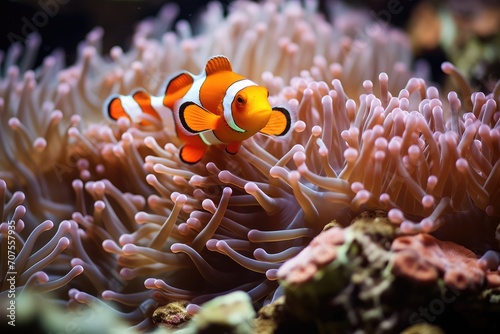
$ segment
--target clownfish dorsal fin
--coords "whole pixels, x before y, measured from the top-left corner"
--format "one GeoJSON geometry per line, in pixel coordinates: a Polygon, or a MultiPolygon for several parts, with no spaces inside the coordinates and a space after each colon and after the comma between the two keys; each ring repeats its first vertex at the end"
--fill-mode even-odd
{"type": "Polygon", "coordinates": [[[170,96],[183,89],[185,90],[192,85],[194,80],[193,78],[189,73],[185,72],[181,72],[172,78],[168,83],[165,91],[165,95],[170,96]]]}
{"type": "Polygon", "coordinates": [[[216,56],[210,59],[209,59],[205,67],[205,71],[207,76],[217,72],[224,71],[232,71],[232,67],[231,64],[228,59],[224,56],[216,56]]]}
{"type": "Polygon", "coordinates": [[[271,115],[270,119],[264,128],[262,128],[259,132],[267,135],[282,136],[286,135],[290,129],[291,125],[291,117],[289,112],[287,109],[280,107],[272,107],[273,111],[271,115]]]}

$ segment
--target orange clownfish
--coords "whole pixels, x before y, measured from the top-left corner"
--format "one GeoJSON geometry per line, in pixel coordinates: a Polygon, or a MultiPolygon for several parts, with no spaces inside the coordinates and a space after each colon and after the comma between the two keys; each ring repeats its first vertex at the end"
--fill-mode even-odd
{"type": "Polygon", "coordinates": [[[180,152],[180,158],[183,162],[191,164],[199,162],[210,145],[225,145],[228,153],[237,154],[242,141],[249,138],[259,132],[267,135],[284,136],[291,128],[291,115],[287,109],[280,107],[271,107],[268,100],[268,93],[267,89],[232,71],[232,67],[228,59],[223,56],[217,56],[208,60],[203,72],[197,76],[185,71],[178,73],[168,80],[162,96],[151,96],[143,91],[138,91],[128,96],[119,95],[111,96],[105,106],[105,114],[115,120],[121,117],[127,117],[133,122],[137,122],[138,116],[145,113],[160,119],[158,114],[159,108],[168,107],[171,111],[172,119],[177,135],[185,143],[180,152]]]}

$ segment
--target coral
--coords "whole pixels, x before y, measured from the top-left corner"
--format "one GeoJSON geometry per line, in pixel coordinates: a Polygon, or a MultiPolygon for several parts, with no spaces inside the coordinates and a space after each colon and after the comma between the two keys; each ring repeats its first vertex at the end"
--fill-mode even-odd
{"type": "Polygon", "coordinates": [[[399,315],[388,307],[387,295],[391,293],[391,285],[393,278],[386,268],[389,264],[391,255],[387,250],[387,244],[391,239],[393,234],[386,218],[362,218],[346,229],[334,227],[326,230],[318,235],[303,251],[280,267],[278,274],[285,296],[285,311],[300,321],[316,323],[318,332],[348,332],[356,329],[375,333],[394,330],[398,325],[399,315]],[[388,225],[389,229],[375,227],[377,225],[388,225]]]}
{"type": "Polygon", "coordinates": [[[486,273],[478,262],[477,257],[473,252],[466,248],[453,242],[445,241],[441,241],[428,234],[423,233],[413,236],[402,236],[395,239],[391,245],[391,249],[394,254],[392,271],[395,276],[402,276],[422,284],[434,283],[438,278],[442,276],[445,284],[450,287],[460,290],[468,289],[472,290],[479,289],[485,285],[492,287],[500,286],[498,283],[500,276],[497,272],[486,273]]]}
{"type": "MultiPolygon", "coordinates": [[[[398,236],[386,218],[363,217],[354,219],[354,224],[344,229],[333,227],[319,234],[303,251],[280,267],[278,274],[284,293],[285,301],[281,308],[268,309],[267,319],[273,319],[277,332],[298,326],[308,328],[308,332],[332,332],[349,333],[355,331],[362,333],[392,333],[401,331],[410,324],[428,322],[439,325],[446,332],[462,328],[489,330],[498,326],[497,313],[499,288],[486,284],[486,273],[481,270],[473,253],[459,245],[437,240],[428,234],[419,234],[415,236],[398,236]],[[411,262],[402,254],[411,249],[422,258],[420,263],[411,262]],[[480,322],[474,319],[470,312],[483,314],[480,322]],[[455,322],[449,320],[458,317],[463,320],[455,322]]],[[[493,275],[499,276],[497,271],[493,275]]]]}
{"type": "Polygon", "coordinates": [[[307,247],[291,260],[282,265],[278,271],[278,277],[290,284],[302,284],[313,280],[324,265],[333,262],[337,257],[337,246],[345,244],[345,237],[344,230],[337,227],[333,227],[315,237],[307,247]]]}

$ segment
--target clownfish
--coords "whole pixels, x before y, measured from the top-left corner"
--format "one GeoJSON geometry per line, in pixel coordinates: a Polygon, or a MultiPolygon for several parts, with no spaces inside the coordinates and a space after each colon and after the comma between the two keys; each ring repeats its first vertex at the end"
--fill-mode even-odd
{"type": "Polygon", "coordinates": [[[182,161],[189,164],[194,164],[201,161],[209,145],[225,145],[225,150],[232,155],[237,153],[243,140],[247,139],[259,132],[267,135],[280,136],[286,135],[291,128],[292,118],[290,112],[284,107],[271,107],[268,100],[269,93],[266,88],[258,85],[252,81],[232,71],[232,67],[228,59],[223,56],[216,56],[208,60],[204,70],[196,76],[187,71],[183,71],[174,75],[168,80],[161,96],[152,96],[144,91],[137,91],[130,95],[115,95],[108,98],[104,108],[104,113],[113,120],[126,116],[130,121],[148,124],[139,115],[146,114],[160,119],[159,110],[166,107],[170,109],[177,136],[184,142],[179,154],[182,161]]]}

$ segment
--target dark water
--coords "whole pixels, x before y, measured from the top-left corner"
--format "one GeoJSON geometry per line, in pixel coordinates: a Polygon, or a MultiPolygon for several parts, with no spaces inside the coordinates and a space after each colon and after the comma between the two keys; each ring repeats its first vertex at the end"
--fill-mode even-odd
{"type": "MultiPolygon", "coordinates": [[[[148,16],[155,16],[163,5],[170,2],[178,3],[180,10],[179,19],[189,20],[194,17],[203,9],[207,2],[202,0],[180,0],[172,1],[150,0],[48,0],[0,0],[0,50],[5,50],[14,42],[24,42],[30,33],[37,32],[42,36],[42,43],[38,63],[56,48],[64,48],[66,55],[66,61],[68,65],[74,62],[77,44],[83,40],[86,34],[96,26],[104,27],[104,51],[108,51],[112,46],[119,45],[126,49],[130,42],[136,23],[148,16]]],[[[231,1],[220,1],[226,7],[231,1]]]]}

